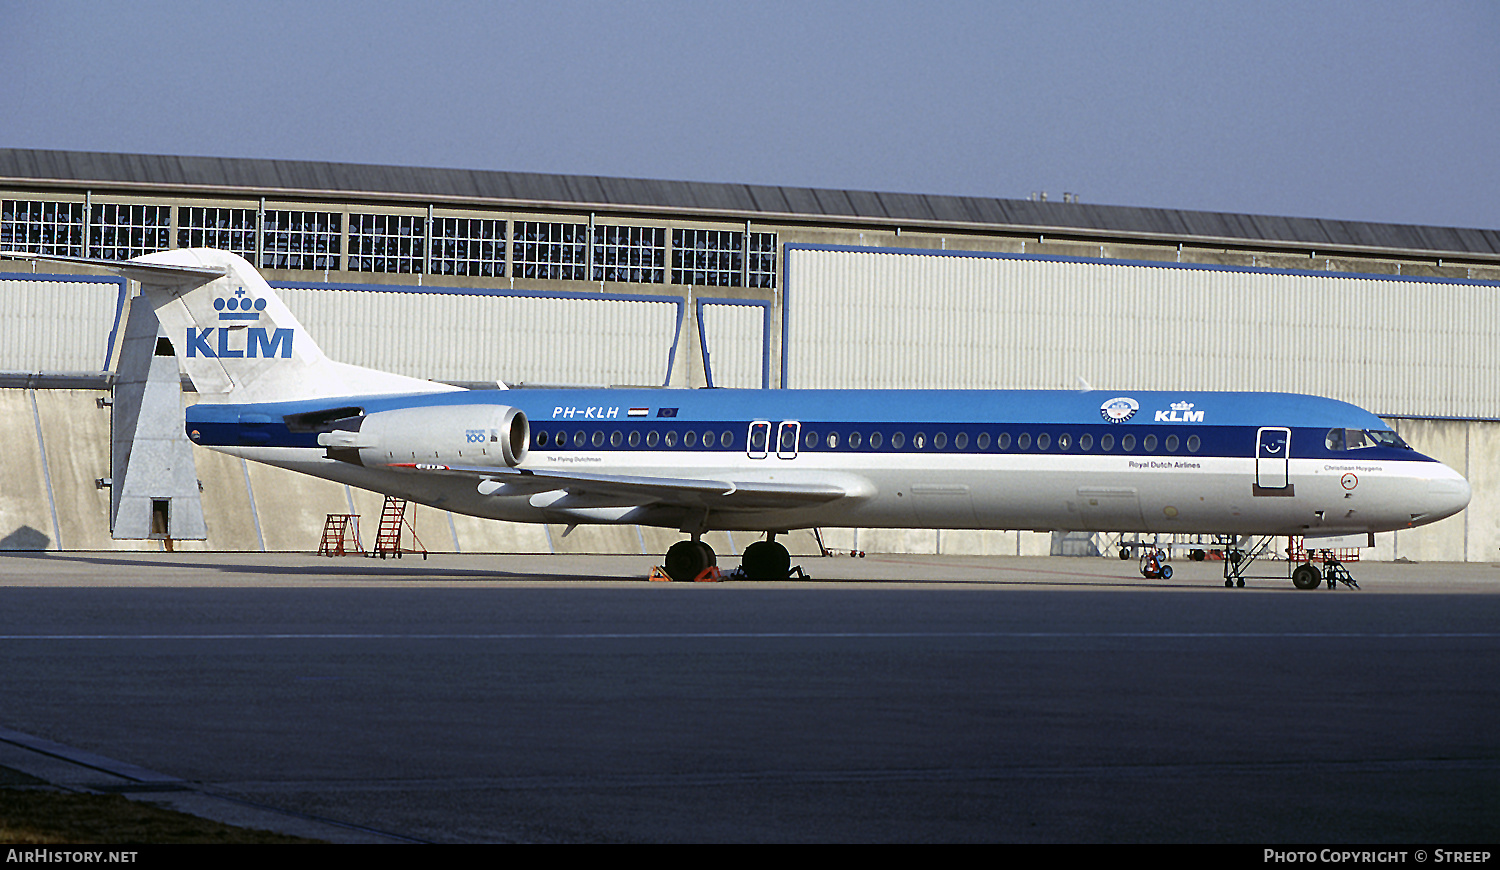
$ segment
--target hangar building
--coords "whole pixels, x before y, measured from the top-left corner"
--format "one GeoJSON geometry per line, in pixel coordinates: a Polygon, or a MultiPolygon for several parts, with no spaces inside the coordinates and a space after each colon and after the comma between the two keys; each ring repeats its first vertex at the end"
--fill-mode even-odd
{"type": "MultiPolygon", "coordinates": [[[[285,161],[0,149],[0,250],[124,259],[171,247],[225,247],[255,262],[332,358],[464,386],[641,385],[672,387],[852,387],[1274,390],[1313,393],[1350,401],[1385,417],[1411,444],[1467,474],[1476,494],[1467,512],[1429,527],[1379,536],[1378,558],[1493,561],[1500,546],[1500,346],[1500,308],[1500,231],[1120,207],[1065,202],[285,161]]],[[[131,290],[122,281],[73,268],[17,262],[0,265],[0,398],[11,472],[0,498],[0,549],[159,548],[161,543],[111,538],[112,438],[122,438],[109,399],[120,378],[131,290]]],[[[192,448],[206,538],[177,545],[223,550],[312,550],[328,513],[361,513],[370,539],[378,497],[192,448]]],[[[516,527],[422,508],[417,514],[421,542],[432,551],[662,553],[678,536],[668,529],[516,527]]],[[[1033,554],[1052,551],[1052,536],[1029,531],[827,530],[828,546],[876,551],[1033,554]]],[[[714,549],[734,555],[753,539],[723,535],[714,549]]]]}

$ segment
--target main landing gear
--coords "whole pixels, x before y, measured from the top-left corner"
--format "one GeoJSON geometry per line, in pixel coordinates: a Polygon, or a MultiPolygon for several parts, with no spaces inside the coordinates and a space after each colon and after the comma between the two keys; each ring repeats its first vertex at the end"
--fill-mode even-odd
{"type": "MultiPolygon", "coordinates": [[[[750,544],[743,554],[740,572],[746,580],[786,580],[794,573],[787,548],[775,540],[775,533],[769,533],[767,540],[750,544]]],[[[678,542],[667,551],[664,567],[666,574],[674,581],[691,582],[700,578],[709,569],[717,566],[716,555],[712,548],[696,536],[691,540],[678,542]]]]}
{"type": "Polygon", "coordinates": [[[717,562],[715,551],[695,534],[691,540],[678,542],[668,549],[665,557],[664,570],[673,581],[688,582],[696,580],[707,570],[716,566],[717,562]]]}

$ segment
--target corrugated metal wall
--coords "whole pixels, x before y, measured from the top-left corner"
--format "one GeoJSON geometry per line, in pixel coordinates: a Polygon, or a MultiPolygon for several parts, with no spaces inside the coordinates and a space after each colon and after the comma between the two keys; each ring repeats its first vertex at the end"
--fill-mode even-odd
{"type": "Polygon", "coordinates": [[[277,292],[331,358],[344,362],[429,379],[456,381],[491,381],[602,385],[662,385],[666,380],[671,351],[678,330],[679,306],[671,302],[609,298],[451,294],[427,292],[391,292],[371,290],[279,288],[277,292]]]}
{"type": "Polygon", "coordinates": [[[1500,284],[1242,269],[1194,268],[1135,263],[789,247],[786,260],[786,386],[795,387],[874,388],[1077,388],[1081,376],[1097,389],[1293,390],[1347,400],[1382,415],[1500,418],[1500,284]]]}
{"type": "Polygon", "coordinates": [[[97,372],[109,367],[110,338],[116,325],[116,308],[124,281],[112,278],[68,281],[0,278],[0,372],[97,372]]]}
{"type": "Polygon", "coordinates": [[[706,352],[705,369],[714,387],[733,388],[760,388],[766,386],[766,327],[768,315],[768,307],[757,304],[736,304],[704,300],[700,303],[701,343],[706,352]]]}

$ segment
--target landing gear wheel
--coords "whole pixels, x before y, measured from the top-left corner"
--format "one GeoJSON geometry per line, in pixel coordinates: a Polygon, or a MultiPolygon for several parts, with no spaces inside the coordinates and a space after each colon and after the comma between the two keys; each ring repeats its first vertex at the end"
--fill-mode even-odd
{"type": "Polygon", "coordinates": [[[758,541],[746,547],[742,561],[742,569],[748,580],[787,580],[790,570],[790,554],[782,544],[772,541],[758,541]]]}
{"type": "Polygon", "coordinates": [[[1206,558],[1206,551],[1202,549],[1194,549],[1189,552],[1189,557],[1191,561],[1203,562],[1206,558]]]}
{"type": "Polygon", "coordinates": [[[1120,550],[1119,555],[1120,560],[1125,561],[1129,560],[1131,556],[1129,548],[1122,547],[1120,550]]]}
{"type": "Polygon", "coordinates": [[[706,569],[716,565],[716,555],[710,546],[703,542],[690,540],[677,542],[666,552],[664,568],[673,581],[691,582],[706,569]]]}
{"type": "Polygon", "coordinates": [[[1318,569],[1310,564],[1303,564],[1295,569],[1292,574],[1292,582],[1296,588],[1305,590],[1316,589],[1322,584],[1322,577],[1318,569]]]}

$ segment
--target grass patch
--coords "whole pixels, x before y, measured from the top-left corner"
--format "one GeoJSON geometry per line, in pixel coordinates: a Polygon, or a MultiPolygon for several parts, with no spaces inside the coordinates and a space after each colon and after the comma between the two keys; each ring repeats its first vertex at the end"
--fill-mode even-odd
{"type": "Polygon", "coordinates": [[[14,776],[32,778],[0,768],[0,794],[0,844],[21,845],[75,844],[274,843],[280,844],[324,842],[258,830],[240,828],[112,795],[79,794],[24,786],[29,784],[15,781],[14,776]]]}

